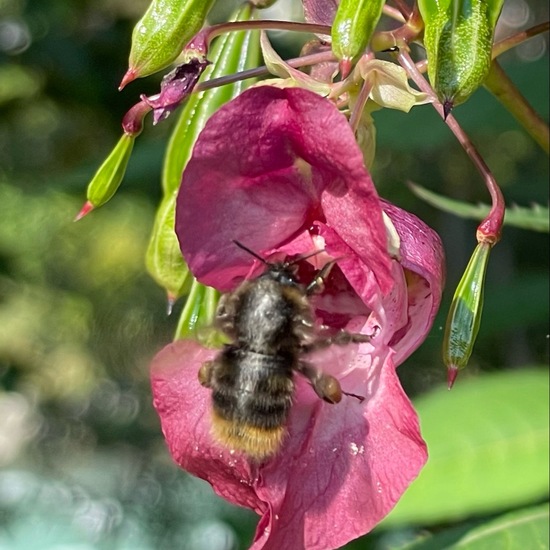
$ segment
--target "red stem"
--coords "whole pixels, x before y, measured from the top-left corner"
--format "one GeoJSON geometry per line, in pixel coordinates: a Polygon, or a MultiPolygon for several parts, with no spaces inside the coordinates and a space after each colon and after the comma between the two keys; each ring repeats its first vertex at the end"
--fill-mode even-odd
{"type": "MultiPolygon", "coordinates": [[[[233,74],[220,77],[199,83],[192,92],[194,93],[225,85],[250,78],[253,78],[270,74],[266,66],[262,66],[246,70],[233,74]]],[[[298,68],[329,61],[337,61],[332,51],[327,51],[291,59],[284,61],[290,66],[294,68],[298,68]]]]}
{"type": "Polygon", "coordinates": [[[298,22],[294,22],[274,20],[257,20],[253,21],[239,21],[223,23],[209,27],[206,32],[210,42],[215,37],[221,34],[241,30],[283,30],[309,33],[330,35],[331,31],[331,27],[326,25],[298,22]]]}
{"type": "Polygon", "coordinates": [[[493,246],[500,238],[505,210],[505,204],[503,195],[493,175],[485,162],[467,135],[462,129],[454,117],[450,114],[445,118],[444,109],[434,90],[418,70],[414,62],[406,51],[400,50],[397,56],[399,62],[419,88],[431,98],[434,107],[449,127],[482,176],[484,180],[492,201],[492,206],[487,216],[478,226],[476,235],[478,242],[486,242],[493,246]]]}
{"type": "Polygon", "coordinates": [[[550,21],[545,22],[537,25],[506,38],[498,42],[493,45],[492,54],[493,59],[497,57],[506,51],[541,33],[546,32],[550,29],[550,21]]]}
{"type": "Polygon", "coordinates": [[[367,78],[364,82],[358,95],[357,100],[350,117],[349,123],[354,133],[356,133],[360,122],[362,113],[369,96],[372,89],[372,84],[367,78]]]}

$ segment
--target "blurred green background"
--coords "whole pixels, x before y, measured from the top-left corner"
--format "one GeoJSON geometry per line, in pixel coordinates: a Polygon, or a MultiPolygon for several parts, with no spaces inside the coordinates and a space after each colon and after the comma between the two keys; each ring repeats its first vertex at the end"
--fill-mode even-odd
{"type": "MultiPolygon", "coordinates": [[[[120,118],[142,93],[153,94],[161,77],[152,77],[116,92],[125,70],[132,26],[148,4],[141,0],[0,0],[0,549],[166,549],[217,550],[248,547],[257,516],[230,506],[213,495],[208,485],[185,474],[171,463],[151,401],[147,367],[153,354],[171,339],[181,305],[167,318],[164,292],[145,274],[144,255],[157,201],[163,151],[174,119],[153,128],[150,121],[136,145],[122,189],[109,204],[76,224],[72,221],[84,201],[87,182],[120,135],[120,118]]],[[[348,548],[394,548],[453,526],[452,540],[504,512],[543,502],[548,496],[547,455],[548,376],[542,366],[548,364],[548,235],[508,227],[491,257],[482,329],[468,372],[461,375],[451,395],[444,390],[445,374],[440,355],[444,319],[455,287],[475,245],[475,222],[440,213],[413,196],[404,183],[410,179],[439,193],[471,202],[488,201],[482,182],[453,137],[428,105],[409,114],[381,112],[375,114],[379,142],[373,175],[382,195],[419,215],[441,234],[447,251],[448,283],[442,310],[426,343],[399,370],[406,391],[417,401],[434,466],[421,481],[444,491],[418,489],[384,525],[348,548]],[[497,446],[485,457],[487,432],[497,446]],[[469,465],[454,479],[454,462],[469,465]],[[446,509],[442,502],[458,500],[455,509],[446,509]],[[473,483],[483,494],[473,499],[473,483]],[[486,466],[497,456],[498,466],[486,466]]],[[[488,92],[481,90],[455,113],[480,149],[501,184],[508,204],[548,203],[548,159],[488,92]]],[[[548,61],[547,34],[502,57],[504,67],[537,111],[548,121],[548,61]]],[[[501,37],[548,19],[548,3],[507,0],[499,31],[501,37]]],[[[294,42],[278,42],[282,52],[295,53],[294,42]]],[[[433,548],[451,548],[454,542],[436,543],[433,548]]]]}

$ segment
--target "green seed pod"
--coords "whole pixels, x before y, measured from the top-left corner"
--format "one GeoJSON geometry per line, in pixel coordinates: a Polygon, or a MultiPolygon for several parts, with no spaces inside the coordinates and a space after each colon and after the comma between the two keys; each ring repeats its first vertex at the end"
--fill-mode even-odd
{"type": "Polygon", "coordinates": [[[129,69],[124,78],[121,87],[138,77],[146,76],[164,68],[176,59],[185,45],[201,28],[214,0],[153,0],[143,16],[134,27],[129,58],[129,69]]]}
{"type": "Polygon", "coordinates": [[[332,27],[332,51],[341,62],[341,69],[343,78],[349,73],[351,66],[364,51],[368,44],[381,15],[385,0],[340,0],[332,27]]]}
{"type": "Polygon", "coordinates": [[[483,306],[484,281],[491,247],[489,243],[483,242],[478,244],[456,289],[447,319],[443,349],[443,359],[448,371],[448,377],[449,389],[453,384],[458,372],[466,367],[472,352],[480,325],[483,306]]]}
{"type": "Polygon", "coordinates": [[[494,31],[504,0],[442,0],[436,2],[432,0],[419,0],[418,5],[425,25],[424,38],[428,61],[428,72],[431,83],[444,107],[447,116],[453,106],[465,102],[477,88],[482,85],[489,72],[494,31]]]}
{"type": "Polygon", "coordinates": [[[191,282],[191,276],[182,256],[174,229],[176,193],[171,194],[163,199],[157,210],[152,233],[146,254],[146,266],[149,273],[156,282],[168,292],[169,309],[176,299],[188,292],[191,282]]]}
{"type": "Polygon", "coordinates": [[[93,208],[101,206],[111,199],[119,187],[125,173],[133,147],[135,137],[124,133],[112,151],[99,168],[88,185],[87,192],[87,199],[93,208]]]}

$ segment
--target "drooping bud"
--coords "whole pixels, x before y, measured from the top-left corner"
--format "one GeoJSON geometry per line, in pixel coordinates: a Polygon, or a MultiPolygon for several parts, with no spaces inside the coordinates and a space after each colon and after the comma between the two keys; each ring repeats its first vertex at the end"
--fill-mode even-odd
{"type": "Polygon", "coordinates": [[[445,117],[449,114],[453,106],[466,101],[475,90],[480,87],[487,76],[491,65],[491,54],[494,31],[504,0],[444,0],[435,2],[431,0],[419,0],[418,4],[425,25],[424,38],[428,61],[428,72],[430,81],[443,105],[445,117]]]}
{"type": "Polygon", "coordinates": [[[332,27],[332,49],[335,55],[340,61],[340,67],[343,79],[348,75],[354,62],[361,56],[368,44],[381,15],[385,0],[340,0],[332,27]]]}
{"type": "Polygon", "coordinates": [[[112,151],[99,168],[88,185],[87,190],[87,201],[77,216],[75,221],[82,218],[94,208],[101,206],[111,199],[119,187],[125,173],[133,147],[135,137],[124,133],[112,151]]]}
{"type": "Polygon", "coordinates": [[[181,52],[184,46],[201,28],[214,0],[153,0],[143,16],[134,27],[129,62],[129,68],[120,85],[120,89],[136,78],[147,76],[164,68],[174,61],[181,52]]]}
{"type": "Polygon", "coordinates": [[[484,283],[491,245],[486,242],[481,242],[477,246],[456,289],[447,319],[443,348],[443,359],[448,371],[448,384],[451,389],[459,370],[466,368],[472,352],[479,329],[483,306],[484,283]]]}

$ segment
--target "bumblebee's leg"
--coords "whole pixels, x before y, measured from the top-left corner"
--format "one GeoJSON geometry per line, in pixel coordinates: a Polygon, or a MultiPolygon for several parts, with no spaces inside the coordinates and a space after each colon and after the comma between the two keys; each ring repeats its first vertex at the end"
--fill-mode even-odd
{"type": "Polygon", "coordinates": [[[216,311],[216,326],[226,334],[231,337],[234,331],[234,322],[237,303],[239,299],[238,295],[235,293],[221,295],[216,311]]]}
{"type": "Polygon", "coordinates": [[[300,361],[298,365],[297,370],[308,379],[317,395],[326,402],[333,404],[340,402],[342,397],[342,391],[338,380],[333,376],[326,374],[304,361],[300,361]]]}
{"type": "Polygon", "coordinates": [[[201,366],[198,373],[198,377],[199,383],[203,386],[207,388],[211,387],[212,378],[213,374],[213,370],[215,362],[213,361],[207,361],[201,366]]]}
{"type": "Polygon", "coordinates": [[[321,293],[324,288],[324,281],[327,276],[337,260],[333,260],[324,265],[317,273],[314,278],[309,284],[306,288],[306,293],[308,296],[314,294],[321,293]]]}
{"type": "Polygon", "coordinates": [[[303,353],[307,353],[335,345],[347,345],[353,343],[368,343],[371,339],[370,335],[356,333],[352,333],[342,330],[330,336],[317,338],[314,342],[300,346],[303,353]]]}

